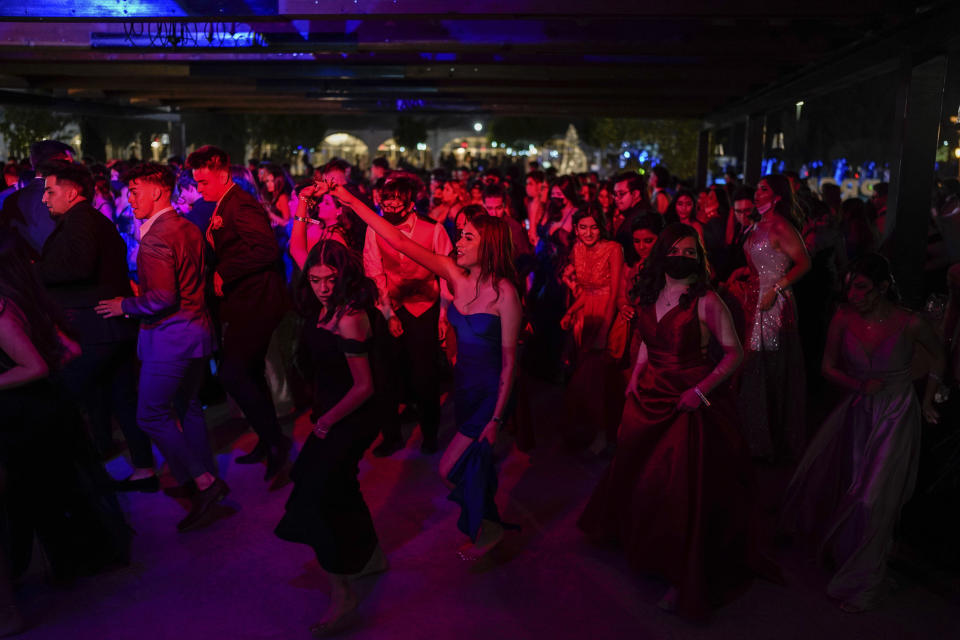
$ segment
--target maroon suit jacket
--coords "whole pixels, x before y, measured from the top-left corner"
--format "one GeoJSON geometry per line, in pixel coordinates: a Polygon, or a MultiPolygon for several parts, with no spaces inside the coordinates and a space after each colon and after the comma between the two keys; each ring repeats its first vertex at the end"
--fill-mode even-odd
{"type": "Polygon", "coordinates": [[[213,337],[212,324],[205,300],[204,240],[200,231],[194,224],[171,210],[156,218],[140,242],[137,262],[140,290],[140,296],[127,298],[122,303],[123,313],[142,318],[138,344],[138,355],[142,361],[174,361],[208,356],[213,351],[213,337]]]}
{"type": "Polygon", "coordinates": [[[215,258],[214,270],[223,278],[223,297],[220,302],[219,315],[221,322],[230,324],[233,335],[272,330],[290,307],[280,268],[280,249],[265,211],[255,198],[235,185],[223,196],[216,213],[222,218],[222,227],[212,230],[215,258]]]}

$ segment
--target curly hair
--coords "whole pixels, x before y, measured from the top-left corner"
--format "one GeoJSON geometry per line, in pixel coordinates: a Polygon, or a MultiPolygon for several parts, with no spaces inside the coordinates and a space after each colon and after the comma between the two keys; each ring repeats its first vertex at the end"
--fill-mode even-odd
{"type": "Polygon", "coordinates": [[[296,301],[299,312],[308,319],[323,312],[320,322],[326,323],[335,318],[339,319],[347,310],[368,310],[375,306],[378,296],[376,286],[372,280],[365,275],[360,254],[333,240],[322,240],[313,247],[307,257],[296,290],[296,301]],[[331,268],[337,276],[329,304],[325,308],[320,304],[310,284],[309,275],[312,267],[326,266],[331,268]]]}
{"type": "Polygon", "coordinates": [[[708,291],[710,268],[702,242],[696,229],[681,223],[674,223],[664,228],[653,247],[650,255],[637,275],[630,293],[631,297],[641,305],[649,305],[655,303],[666,282],[664,267],[665,260],[673,246],[683,239],[689,237],[693,238],[696,244],[698,268],[694,282],[680,298],[680,304],[685,306],[693,299],[701,297],[708,291]]]}

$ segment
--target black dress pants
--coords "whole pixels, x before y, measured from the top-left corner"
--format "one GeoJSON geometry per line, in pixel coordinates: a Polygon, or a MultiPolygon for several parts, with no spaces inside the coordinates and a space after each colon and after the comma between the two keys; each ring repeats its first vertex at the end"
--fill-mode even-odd
{"type": "Polygon", "coordinates": [[[66,366],[60,374],[60,379],[74,401],[86,410],[93,439],[102,455],[112,450],[112,418],[116,418],[127,443],[132,464],[137,468],[152,468],[154,464],[151,441],[147,435],[138,427],[136,418],[137,396],[136,346],[133,340],[98,344],[83,344],[81,355],[66,366]]]}
{"type": "MultiPolygon", "coordinates": [[[[438,329],[440,305],[438,301],[420,316],[415,316],[402,307],[395,312],[403,328],[403,334],[395,340],[397,373],[400,383],[400,399],[416,405],[419,411],[421,429],[424,441],[435,441],[437,437],[440,412],[440,383],[442,354],[438,336],[438,329]]],[[[395,408],[389,415],[383,427],[384,441],[395,442],[402,440],[399,417],[395,408]]]]}
{"type": "Polygon", "coordinates": [[[220,373],[221,383],[240,408],[263,444],[273,446],[280,444],[283,439],[269,387],[265,377],[265,360],[270,341],[279,320],[265,322],[262,318],[254,318],[252,323],[249,319],[233,319],[223,325],[220,373]]]}

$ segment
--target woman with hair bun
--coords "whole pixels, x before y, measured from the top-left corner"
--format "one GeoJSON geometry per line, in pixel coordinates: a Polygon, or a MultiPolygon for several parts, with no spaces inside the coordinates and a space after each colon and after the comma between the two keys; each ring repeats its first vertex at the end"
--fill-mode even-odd
{"type": "Polygon", "coordinates": [[[787,533],[797,533],[816,539],[821,557],[837,569],[827,588],[828,594],[840,601],[844,611],[855,612],[875,608],[887,589],[886,561],[893,544],[893,532],[902,508],[914,490],[920,451],[921,415],[931,424],[939,420],[932,401],[945,365],[941,345],[932,328],[918,315],[897,305],[898,298],[887,260],[878,254],[867,254],[850,267],[845,286],[847,303],[838,309],[830,324],[822,366],[825,378],[849,392],[821,426],[802,459],[787,490],[781,526],[787,533]],[[922,402],[917,401],[911,370],[914,352],[919,345],[933,360],[922,402]]]}

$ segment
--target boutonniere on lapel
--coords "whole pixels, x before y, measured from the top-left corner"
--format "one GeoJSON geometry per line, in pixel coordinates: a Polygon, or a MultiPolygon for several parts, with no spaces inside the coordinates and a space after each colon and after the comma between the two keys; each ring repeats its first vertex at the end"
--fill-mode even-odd
{"type": "Polygon", "coordinates": [[[223,220],[222,216],[218,215],[213,215],[211,219],[210,226],[211,230],[217,230],[223,227],[223,220]]]}

